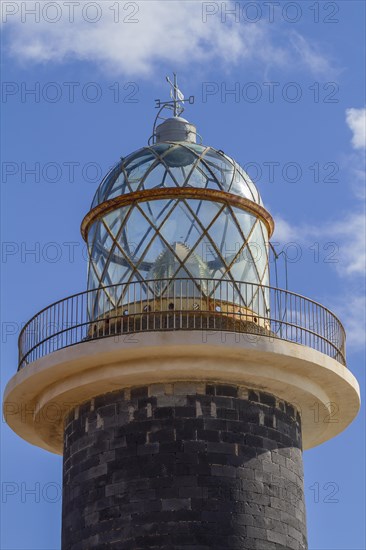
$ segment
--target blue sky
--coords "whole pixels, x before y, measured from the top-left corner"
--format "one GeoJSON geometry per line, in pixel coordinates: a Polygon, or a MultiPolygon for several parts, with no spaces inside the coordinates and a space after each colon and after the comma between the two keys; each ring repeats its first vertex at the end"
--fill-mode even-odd
{"type": "MultiPolygon", "coordinates": [[[[195,104],[186,108],[185,116],[196,125],[204,143],[225,151],[249,170],[278,226],[272,240],[289,255],[289,288],[324,304],[340,316],[347,330],[349,367],[364,387],[364,278],[365,258],[364,231],[365,5],[362,1],[306,2],[112,2],[81,2],[72,9],[63,2],[40,3],[33,16],[28,10],[36,3],[2,2],[2,276],[2,388],[16,371],[18,329],[36,312],[53,301],[86,289],[87,263],[79,228],[103,174],[121,157],[147,144],[155,118],[154,99],[168,97],[165,75],[177,71],[183,93],[195,96],[195,104]]],[[[343,434],[304,455],[309,541],[310,550],[361,550],[365,549],[364,450],[364,411],[343,434]]],[[[24,443],[2,422],[2,549],[7,550],[52,550],[60,548],[60,508],[61,459],[24,443]]],[[[285,285],[282,269],[279,284],[285,285]]]]}

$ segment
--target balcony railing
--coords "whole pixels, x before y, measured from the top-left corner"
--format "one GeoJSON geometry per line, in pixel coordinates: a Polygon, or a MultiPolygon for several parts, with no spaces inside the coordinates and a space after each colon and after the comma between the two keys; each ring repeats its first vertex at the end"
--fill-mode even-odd
{"type": "Polygon", "coordinates": [[[112,336],[155,331],[193,330],[204,331],[209,330],[248,334],[252,340],[258,337],[265,337],[293,342],[318,350],[345,365],[345,333],[341,322],[327,309],[314,301],[289,291],[263,285],[226,280],[181,278],[145,281],[119,284],[79,293],[54,303],[36,314],[24,327],[19,338],[19,369],[53,352],[79,343],[112,336]]]}

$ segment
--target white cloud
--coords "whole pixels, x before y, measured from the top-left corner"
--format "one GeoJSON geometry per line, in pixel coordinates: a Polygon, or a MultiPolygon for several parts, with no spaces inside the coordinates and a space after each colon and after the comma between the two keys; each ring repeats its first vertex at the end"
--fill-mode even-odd
{"type": "Polygon", "coordinates": [[[279,241],[282,243],[288,243],[299,239],[299,229],[292,225],[279,215],[275,217],[275,230],[273,238],[274,241],[279,241]]]}
{"type": "Polygon", "coordinates": [[[343,168],[347,169],[349,172],[351,177],[350,180],[350,184],[351,190],[355,196],[359,199],[364,202],[366,198],[366,166],[365,164],[366,158],[362,150],[356,150],[352,153],[344,156],[342,159],[343,168]]]}
{"type": "MultiPolygon", "coordinates": [[[[336,243],[339,247],[338,262],[333,264],[341,278],[346,279],[345,290],[337,300],[330,296],[330,304],[340,317],[346,328],[348,344],[355,349],[363,349],[365,341],[365,317],[366,305],[364,284],[366,268],[366,246],[365,242],[366,226],[365,209],[356,203],[354,210],[344,214],[336,220],[322,222],[314,224],[291,224],[280,216],[276,217],[276,227],[273,239],[282,243],[295,242],[307,246],[321,239],[336,243]]],[[[352,182],[349,186],[358,200],[364,198],[365,170],[363,153],[359,150],[365,147],[364,140],[364,131],[365,109],[348,109],[346,113],[347,124],[353,132],[352,145],[356,150],[352,155],[347,155],[347,164],[352,182]]]]}
{"type": "Polygon", "coordinates": [[[321,232],[325,231],[325,235],[334,237],[334,241],[339,243],[340,251],[340,261],[337,265],[337,270],[341,276],[365,276],[366,257],[365,244],[365,239],[366,229],[364,212],[351,213],[340,220],[320,228],[321,232]]]}
{"type": "MultiPolygon", "coordinates": [[[[198,64],[209,68],[212,62],[221,64],[222,69],[247,60],[260,62],[264,68],[272,64],[279,66],[305,67],[316,73],[330,73],[331,67],[325,56],[314,50],[300,34],[292,32],[292,41],[287,41],[283,31],[275,40],[273,26],[264,20],[254,24],[243,21],[235,22],[234,17],[228,15],[226,23],[221,22],[220,12],[203,19],[203,3],[199,1],[189,2],[153,0],[141,2],[131,2],[140,8],[135,14],[120,9],[118,24],[114,21],[117,2],[95,2],[101,9],[101,19],[95,23],[88,22],[81,15],[82,2],[75,10],[74,21],[69,23],[67,3],[60,2],[61,16],[59,21],[51,23],[45,19],[56,16],[51,10],[46,18],[41,14],[39,23],[32,14],[21,23],[21,12],[8,16],[5,26],[8,33],[7,47],[12,55],[19,60],[42,63],[49,62],[61,63],[71,59],[91,62],[106,71],[124,75],[149,77],[158,65],[165,62],[171,64],[173,68],[198,64]],[[131,18],[139,21],[133,24],[122,20],[131,18]],[[280,39],[285,45],[281,47],[280,39]]],[[[239,3],[226,2],[225,7],[227,12],[239,3]]],[[[28,5],[28,9],[41,2],[21,2],[28,5]]],[[[94,17],[94,12],[90,12],[88,17],[94,17]]],[[[215,3],[219,10],[220,3],[215,3]]]]}
{"type": "MultiPolygon", "coordinates": [[[[337,262],[329,264],[334,267],[342,282],[344,289],[337,297],[333,294],[328,296],[327,303],[331,310],[335,312],[345,326],[348,346],[354,350],[364,349],[365,341],[365,313],[366,309],[365,290],[366,251],[365,244],[365,235],[366,229],[364,212],[355,212],[347,214],[341,219],[334,222],[327,222],[314,225],[293,225],[280,217],[276,217],[276,228],[273,240],[283,243],[295,242],[307,248],[315,242],[333,242],[340,248],[334,249],[337,262]]],[[[330,247],[328,252],[334,251],[330,247]]]]}
{"type": "MultiPolygon", "coordinates": [[[[345,213],[342,217],[335,220],[325,221],[321,223],[296,225],[290,223],[280,216],[276,217],[276,226],[274,238],[284,243],[294,241],[304,244],[308,244],[315,239],[323,238],[336,243],[339,247],[340,262],[335,264],[338,272],[342,277],[365,276],[366,266],[366,246],[365,242],[366,228],[366,221],[364,209],[358,203],[352,212],[345,213]]],[[[346,121],[353,133],[352,144],[357,151],[351,155],[346,156],[346,165],[351,176],[350,187],[357,199],[363,200],[365,192],[365,167],[364,154],[358,150],[365,147],[365,126],[366,108],[356,109],[352,108],[346,110],[346,121]]]]}
{"type": "Polygon", "coordinates": [[[366,149],[366,108],[362,108],[358,109],[354,108],[346,109],[346,119],[347,123],[353,134],[352,140],[352,144],[355,149],[366,149]]]}
{"type": "Polygon", "coordinates": [[[313,74],[318,75],[322,75],[326,74],[330,77],[335,75],[337,72],[332,66],[330,62],[319,50],[320,49],[313,44],[311,44],[299,33],[294,30],[291,34],[290,41],[298,55],[304,66],[310,69],[313,74]]]}
{"type": "Polygon", "coordinates": [[[347,337],[347,346],[348,346],[354,349],[364,349],[365,341],[365,324],[366,300],[364,292],[360,293],[359,289],[352,292],[354,293],[347,292],[343,294],[341,299],[330,304],[331,309],[336,311],[345,328],[347,337]]]}
{"type": "Polygon", "coordinates": [[[341,277],[356,276],[364,277],[365,273],[366,259],[365,241],[366,227],[365,216],[363,212],[354,212],[343,216],[341,219],[313,225],[308,224],[296,225],[291,224],[280,216],[276,216],[276,226],[273,240],[283,243],[295,242],[308,246],[315,242],[326,239],[329,242],[334,242],[338,248],[337,258],[340,260],[334,264],[338,272],[341,277]]]}

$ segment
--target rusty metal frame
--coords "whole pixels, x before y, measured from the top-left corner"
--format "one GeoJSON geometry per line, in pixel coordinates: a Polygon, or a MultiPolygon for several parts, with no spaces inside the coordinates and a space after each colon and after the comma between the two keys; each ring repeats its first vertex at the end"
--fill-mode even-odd
{"type": "Polygon", "coordinates": [[[218,191],[206,188],[176,187],[178,188],[157,188],[130,193],[126,195],[122,195],[106,201],[93,209],[84,217],[81,226],[81,233],[85,241],[87,241],[88,232],[91,226],[96,220],[118,208],[146,201],[170,199],[196,199],[214,202],[219,202],[234,206],[249,212],[262,220],[268,230],[269,238],[272,236],[274,229],[274,221],[272,217],[266,209],[260,205],[246,198],[242,197],[223,191],[218,191]]]}

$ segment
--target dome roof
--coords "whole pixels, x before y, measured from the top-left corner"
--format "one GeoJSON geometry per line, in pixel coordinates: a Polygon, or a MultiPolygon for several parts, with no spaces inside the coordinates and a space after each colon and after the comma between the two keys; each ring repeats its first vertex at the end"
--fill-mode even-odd
{"type": "Polygon", "coordinates": [[[120,160],[105,177],[101,183],[93,199],[92,208],[110,199],[133,192],[148,189],[170,187],[182,187],[205,188],[228,192],[248,199],[263,206],[259,192],[250,178],[242,168],[232,159],[222,152],[209,147],[185,141],[186,142],[161,142],[154,145],[145,147],[120,160]]]}

